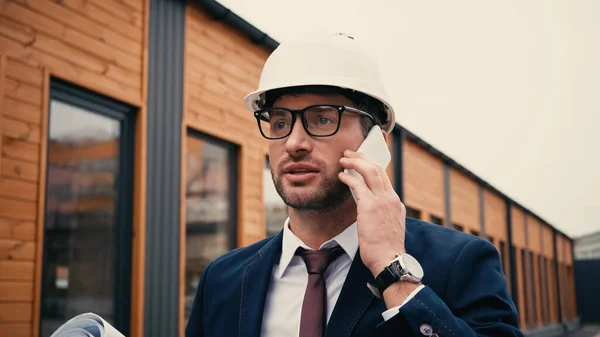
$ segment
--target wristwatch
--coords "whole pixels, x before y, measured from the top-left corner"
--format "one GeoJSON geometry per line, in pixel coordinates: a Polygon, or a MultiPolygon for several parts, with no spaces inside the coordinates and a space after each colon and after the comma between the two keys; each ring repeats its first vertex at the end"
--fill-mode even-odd
{"type": "Polygon", "coordinates": [[[367,283],[367,286],[376,297],[381,299],[384,291],[386,289],[392,284],[398,281],[407,281],[413,283],[420,283],[424,274],[422,267],[416,259],[407,253],[396,254],[396,258],[376,277],[374,284],[367,283]]]}

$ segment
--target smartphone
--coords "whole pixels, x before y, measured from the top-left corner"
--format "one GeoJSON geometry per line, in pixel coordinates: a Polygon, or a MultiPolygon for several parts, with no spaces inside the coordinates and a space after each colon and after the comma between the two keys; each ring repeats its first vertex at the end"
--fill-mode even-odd
{"type": "MultiPolygon", "coordinates": [[[[382,166],[382,167],[387,168],[391,160],[391,154],[382,132],[381,128],[375,124],[369,132],[367,136],[356,151],[365,155],[367,159],[382,166]]],[[[357,172],[353,169],[349,170],[345,168],[344,172],[364,181],[364,178],[357,172]]],[[[353,196],[356,202],[354,191],[350,188],[353,196]]]]}

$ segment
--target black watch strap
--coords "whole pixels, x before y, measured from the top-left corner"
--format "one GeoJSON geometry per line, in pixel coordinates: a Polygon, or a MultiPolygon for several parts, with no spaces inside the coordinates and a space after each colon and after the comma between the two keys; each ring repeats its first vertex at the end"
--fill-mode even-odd
{"type": "Polygon", "coordinates": [[[373,284],[369,284],[369,287],[376,297],[382,298],[384,290],[388,288],[391,285],[395,283],[399,280],[390,270],[387,266],[376,278],[373,284]]]}

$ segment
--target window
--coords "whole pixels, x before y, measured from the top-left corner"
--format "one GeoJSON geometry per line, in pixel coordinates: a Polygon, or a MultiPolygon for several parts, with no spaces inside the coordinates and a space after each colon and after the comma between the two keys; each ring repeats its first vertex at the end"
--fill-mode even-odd
{"type": "Polygon", "coordinates": [[[476,230],[470,230],[470,234],[475,236],[479,236],[479,232],[476,230]]]}
{"type": "Polygon", "coordinates": [[[460,225],[456,224],[453,225],[456,230],[459,231],[464,232],[464,227],[460,225]]]}
{"type": "Polygon", "coordinates": [[[100,315],[125,335],[129,334],[131,267],[133,157],[134,135],[134,109],[123,104],[60,81],[52,80],[50,90],[47,153],[43,255],[39,336],[50,336],[62,323],[79,314],[92,311],[100,315]]]}
{"type": "Polygon", "coordinates": [[[281,198],[276,189],[271,175],[269,158],[267,156],[265,163],[265,168],[263,172],[263,194],[265,209],[266,232],[268,237],[269,236],[276,234],[281,230],[288,216],[287,206],[281,198]]]}
{"type": "Polygon", "coordinates": [[[407,206],[406,209],[406,216],[407,218],[420,219],[421,217],[421,212],[418,210],[407,206]]]}
{"type": "Polygon", "coordinates": [[[185,199],[186,207],[186,242],[184,300],[184,322],[187,323],[200,277],[206,266],[217,257],[236,247],[237,237],[237,147],[231,144],[194,131],[188,131],[186,142],[186,195],[185,199]]]}
{"type": "Polygon", "coordinates": [[[436,224],[442,226],[443,226],[443,220],[441,218],[431,215],[430,218],[431,223],[436,224]]]}

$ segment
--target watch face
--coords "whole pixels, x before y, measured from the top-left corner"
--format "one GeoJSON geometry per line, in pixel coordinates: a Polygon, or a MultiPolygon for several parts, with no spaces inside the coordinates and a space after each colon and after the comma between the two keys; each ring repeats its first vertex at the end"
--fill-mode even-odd
{"type": "Polygon", "coordinates": [[[423,270],[421,266],[415,258],[408,254],[403,254],[401,259],[400,262],[402,266],[402,268],[406,271],[411,275],[417,278],[422,279],[424,274],[423,270]]]}

